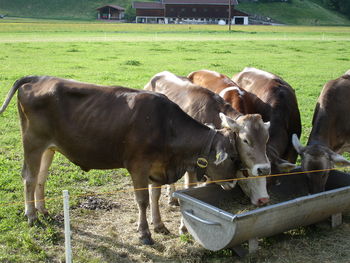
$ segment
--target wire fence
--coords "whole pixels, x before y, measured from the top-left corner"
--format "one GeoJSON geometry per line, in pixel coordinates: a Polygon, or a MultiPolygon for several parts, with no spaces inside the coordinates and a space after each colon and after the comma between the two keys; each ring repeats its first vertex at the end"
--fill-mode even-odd
{"type": "MultiPolygon", "coordinates": [[[[302,174],[322,172],[342,169],[349,168],[350,166],[344,166],[340,167],[325,169],[306,171],[302,171],[283,173],[273,174],[261,176],[253,176],[237,178],[225,179],[208,181],[204,182],[208,184],[213,183],[220,183],[237,181],[246,180],[250,180],[260,178],[268,178],[281,176],[302,174]]],[[[113,191],[97,193],[90,193],[82,194],[70,195],[70,197],[77,197],[75,198],[84,197],[96,196],[107,195],[112,195],[123,192],[138,191],[148,190],[154,188],[160,188],[163,186],[153,186],[149,186],[144,188],[131,188],[121,189],[113,191]]],[[[0,207],[5,207],[18,205],[26,203],[23,201],[17,201],[15,202],[0,202],[0,207]]],[[[59,196],[41,199],[39,200],[27,201],[27,203],[32,203],[36,202],[49,201],[63,199],[61,195],[59,196]]],[[[173,186],[183,186],[183,183],[174,183],[173,186]]],[[[199,183],[195,182],[196,183],[190,183],[187,185],[196,185],[199,183]]]]}

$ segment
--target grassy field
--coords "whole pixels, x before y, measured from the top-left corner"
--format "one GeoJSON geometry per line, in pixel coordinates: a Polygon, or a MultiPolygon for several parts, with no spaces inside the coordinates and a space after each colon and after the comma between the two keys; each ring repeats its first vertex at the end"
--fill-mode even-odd
{"type": "MultiPolygon", "coordinates": [[[[302,141],[305,142],[310,130],[311,119],[316,100],[324,83],[339,76],[350,68],[350,27],[233,27],[234,31],[229,33],[223,26],[173,26],[58,22],[32,21],[0,22],[0,102],[4,99],[9,89],[18,78],[27,75],[49,75],[108,85],[120,85],[140,89],[156,73],[166,70],[182,75],[203,68],[215,70],[231,76],[247,66],[252,66],[278,74],[291,84],[296,91],[302,117],[303,129],[302,141]]],[[[48,207],[52,215],[51,219],[42,219],[42,223],[32,228],[28,227],[24,217],[23,190],[20,174],[23,159],[19,123],[14,99],[7,110],[0,118],[0,262],[62,262],[64,258],[61,194],[63,189],[68,189],[72,195],[72,221],[74,262],[208,262],[241,261],[228,250],[215,253],[206,251],[187,236],[177,236],[179,213],[177,208],[170,208],[164,202],[161,208],[166,224],[172,232],[171,236],[153,235],[157,245],[149,247],[138,246],[136,230],[136,210],[131,191],[131,183],[126,170],[83,172],[61,156],[57,156],[51,168],[47,188],[48,207]],[[100,203],[107,203],[99,210],[90,210],[85,207],[89,199],[83,195],[94,193],[111,193],[98,196],[100,203]]],[[[262,246],[258,253],[243,261],[252,262],[348,262],[350,257],[349,245],[350,219],[347,214],[344,225],[333,231],[324,226],[304,228],[262,241],[262,246]]]]}

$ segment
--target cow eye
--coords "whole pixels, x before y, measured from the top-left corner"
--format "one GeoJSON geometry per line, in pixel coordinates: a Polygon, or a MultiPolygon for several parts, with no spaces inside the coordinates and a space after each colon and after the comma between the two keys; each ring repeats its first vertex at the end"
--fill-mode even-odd
{"type": "Polygon", "coordinates": [[[243,141],[244,143],[249,145],[249,143],[247,139],[244,139],[243,141]]]}

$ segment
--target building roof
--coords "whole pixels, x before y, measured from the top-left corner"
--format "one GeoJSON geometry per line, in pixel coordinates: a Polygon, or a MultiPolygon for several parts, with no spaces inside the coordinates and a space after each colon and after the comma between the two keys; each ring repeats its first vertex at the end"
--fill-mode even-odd
{"type": "MultiPolygon", "coordinates": [[[[134,1],[133,4],[133,8],[142,9],[164,9],[166,4],[179,4],[184,5],[189,4],[194,5],[192,4],[212,5],[228,5],[228,1],[226,0],[161,0],[158,2],[140,2],[134,1]]],[[[237,0],[231,0],[231,4],[234,5],[238,5],[238,4],[237,0]]]]}
{"type": "Polygon", "coordinates": [[[117,5],[107,5],[100,7],[95,10],[98,10],[108,7],[122,11],[125,11],[125,8],[121,7],[117,5]]]}
{"type": "MultiPolygon", "coordinates": [[[[214,5],[228,5],[228,1],[226,0],[163,0],[164,4],[197,4],[214,5]]],[[[231,4],[233,5],[237,5],[238,4],[237,0],[231,0],[231,4]]]]}
{"type": "Polygon", "coordinates": [[[164,4],[160,2],[134,2],[132,3],[133,7],[133,8],[142,9],[164,9],[164,4]]]}

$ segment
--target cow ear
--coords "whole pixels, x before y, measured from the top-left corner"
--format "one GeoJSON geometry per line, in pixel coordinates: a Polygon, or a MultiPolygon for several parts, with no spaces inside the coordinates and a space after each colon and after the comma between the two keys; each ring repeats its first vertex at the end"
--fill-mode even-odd
{"type": "Polygon", "coordinates": [[[295,134],[293,134],[292,137],[292,143],[295,149],[299,155],[301,155],[305,148],[306,147],[302,146],[299,140],[297,135],[295,134]]]}
{"type": "Polygon", "coordinates": [[[218,165],[223,162],[227,159],[228,155],[226,152],[220,151],[216,153],[216,159],[214,163],[216,165],[218,165]]]}
{"type": "Polygon", "coordinates": [[[330,156],[331,160],[333,161],[336,166],[348,166],[350,165],[350,161],[349,161],[346,159],[341,155],[334,152],[332,152],[332,154],[330,156]]]}
{"type": "Polygon", "coordinates": [[[239,131],[240,127],[234,120],[224,114],[220,112],[219,115],[222,122],[221,124],[223,128],[229,128],[234,131],[237,132],[239,131]]]}
{"type": "Polygon", "coordinates": [[[264,124],[267,130],[270,128],[270,121],[266,122],[264,122],[264,124]]]}
{"type": "Polygon", "coordinates": [[[283,161],[277,164],[278,169],[282,172],[289,172],[297,167],[297,165],[286,161],[284,159],[283,161]]]}

